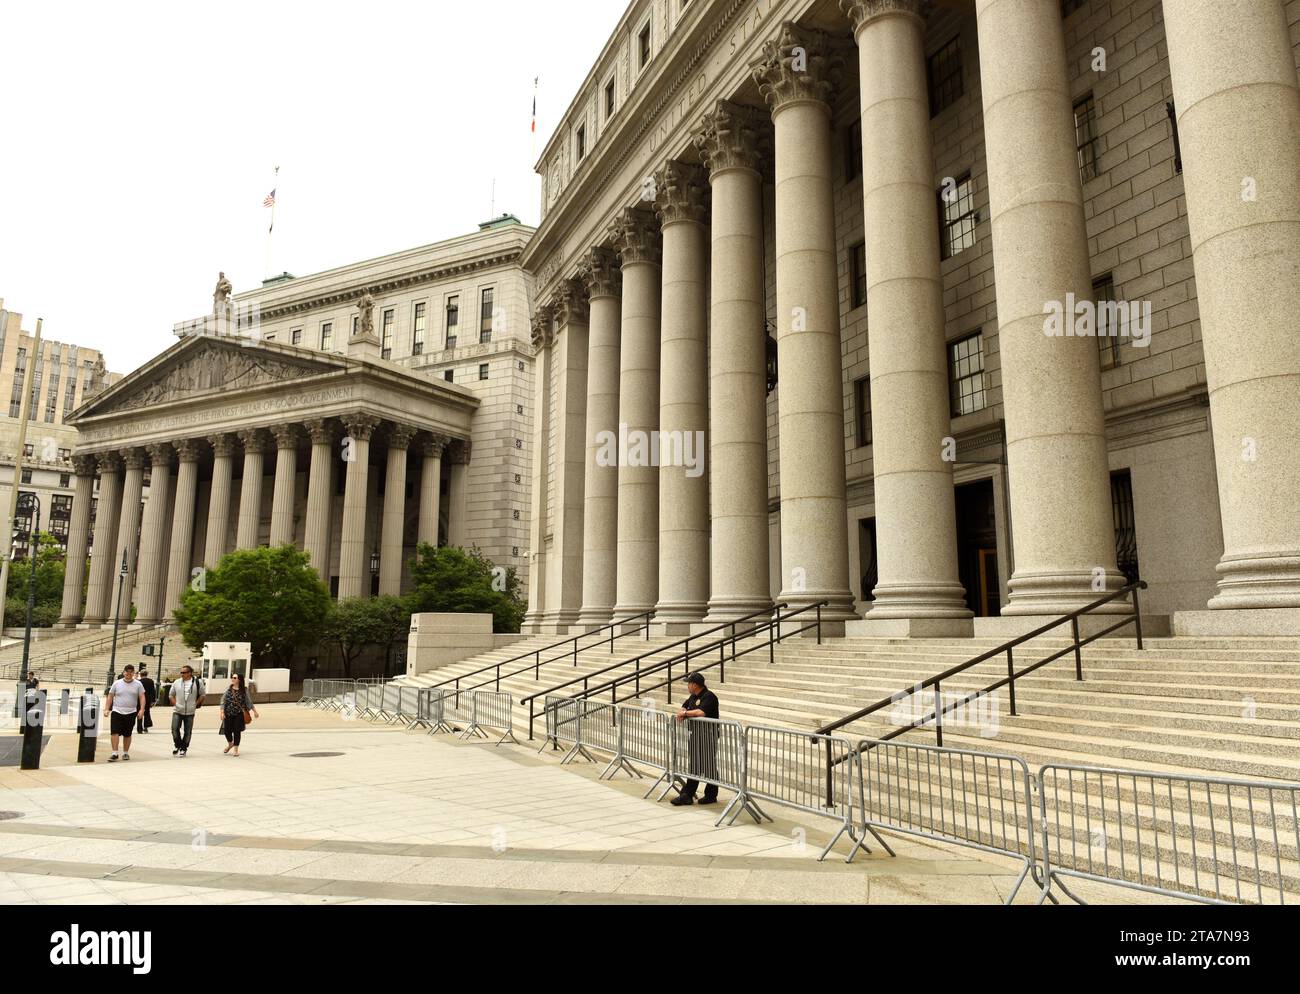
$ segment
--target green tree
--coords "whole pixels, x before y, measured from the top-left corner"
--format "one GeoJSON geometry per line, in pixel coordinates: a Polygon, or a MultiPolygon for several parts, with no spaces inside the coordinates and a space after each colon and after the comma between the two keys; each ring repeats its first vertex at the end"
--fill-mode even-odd
{"type": "Polygon", "coordinates": [[[333,606],[325,620],[320,641],[338,648],[346,676],[351,676],[354,662],[368,647],[375,646],[384,648],[386,665],[394,646],[405,641],[409,631],[411,611],[404,599],[392,596],[373,598],[357,598],[344,600],[333,606]]]}
{"type": "MultiPolygon", "coordinates": [[[[42,532],[37,535],[36,550],[36,595],[33,617],[33,627],[51,627],[57,624],[61,615],[66,553],[56,538],[48,533],[42,532]]],[[[25,627],[28,594],[31,584],[31,560],[24,559],[11,562],[8,595],[5,605],[4,622],[6,627],[25,627]]]]}
{"type": "Polygon", "coordinates": [[[407,599],[410,613],[464,613],[493,614],[495,631],[498,635],[519,633],[527,608],[520,595],[521,583],[514,569],[499,568],[485,558],[477,549],[468,551],[453,547],[434,548],[422,543],[412,564],[413,588],[407,599]]]}
{"type": "Polygon", "coordinates": [[[176,621],[185,644],[198,653],[206,642],[249,642],[255,660],[272,660],[287,669],[298,647],[318,640],[331,607],[330,592],[310,564],[308,555],[289,546],[233,552],[186,591],[176,612],[176,621]]]}

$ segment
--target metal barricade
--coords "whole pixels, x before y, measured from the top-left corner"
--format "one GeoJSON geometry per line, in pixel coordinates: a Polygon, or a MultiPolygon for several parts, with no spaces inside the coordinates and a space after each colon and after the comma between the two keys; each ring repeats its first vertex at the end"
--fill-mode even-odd
{"type": "Polygon", "coordinates": [[[854,814],[854,796],[856,788],[857,757],[849,740],[770,726],[748,726],[744,726],[744,772],[746,793],[750,797],[817,815],[833,818],[840,822],[840,828],[821,853],[818,860],[822,862],[846,833],[855,843],[846,860],[851,863],[860,848],[865,849],[858,838],[854,814]]]}
{"type": "Polygon", "coordinates": [[[1005,903],[1010,904],[1037,861],[1031,775],[1024,760],[1014,756],[894,742],[866,741],[859,744],[859,804],[864,832],[857,844],[862,848],[866,832],[871,831],[892,857],[895,853],[874,830],[880,829],[958,845],[1018,860],[1022,864],[1020,874],[1005,903]]]}
{"type": "Polygon", "coordinates": [[[425,728],[430,735],[443,731],[452,731],[445,719],[444,699],[447,694],[447,690],[440,688],[422,688],[418,692],[417,719],[413,726],[417,725],[425,728]]]}
{"type": "Polygon", "coordinates": [[[350,719],[362,719],[373,722],[379,717],[379,713],[382,702],[382,689],[366,684],[357,684],[353,690],[351,696],[352,703],[350,708],[345,710],[345,716],[350,719]]]}
{"type": "Polygon", "coordinates": [[[399,686],[399,698],[398,713],[401,721],[409,731],[421,724],[420,696],[420,688],[407,686],[399,686]]]}
{"type": "Polygon", "coordinates": [[[1286,904],[1287,895],[1300,895],[1300,816],[1300,784],[1212,778],[1178,774],[1048,764],[1039,772],[1044,881],[1041,900],[1049,898],[1054,885],[1079,904],[1085,903],[1065,885],[1066,877],[1208,904],[1286,904]]]}
{"type": "Polygon", "coordinates": [[[484,730],[487,729],[503,733],[501,737],[495,744],[498,746],[508,739],[518,744],[513,732],[513,699],[509,694],[481,691],[473,693],[471,710],[472,715],[470,724],[462,734],[462,740],[474,737],[490,738],[484,730]]]}
{"type": "Polygon", "coordinates": [[[303,680],[302,692],[297,704],[301,706],[311,706],[315,696],[315,688],[316,680],[308,678],[303,680]]]}
{"type": "MultiPolygon", "coordinates": [[[[574,699],[549,696],[545,699],[546,736],[539,753],[544,750],[549,742],[557,751],[567,744],[571,746],[570,753],[561,762],[568,762],[573,756],[581,751],[580,734],[581,706],[579,701],[574,699]]],[[[587,759],[595,759],[588,754],[587,759]]]]}
{"type": "Polygon", "coordinates": [[[601,775],[602,779],[617,765],[618,739],[617,709],[613,704],[595,702],[589,699],[580,699],[575,702],[576,740],[578,747],[562,760],[562,765],[571,761],[580,755],[592,762],[597,761],[590,751],[594,749],[614,758],[610,765],[601,775]]]}
{"type": "Polygon", "coordinates": [[[462,730],[473,724],[473,698],[471,693],[451,689],[443,699],[443,711],[448,727],[453,731],[462,730]]]}
{"type": "Polygon", "coordinates": [[[664,784],[664,791],[659,800],[671,790],[671,756],[674,716],[668,712],[649,707],[624,706],[618,709],[618,752],[614,761],[601,777],[612,776],[620,769],[638,777],[643,776],[637,766],[646,766],[658,771],[660,775],[644,796],[649,797],[660,784],[664,784]]]}
{"type": "Polygon", "coordinates": [[[673,724],[670,781],[675,787],[678,781],[708,784],[734,791],[735,796],[722,812],[714,825],[720,825],[734,812],[746,811],[758,823],[770,819],[746,792],[744,768],[745,749],[742,726],[738,722],[704,718],[693,718],[673,724]]]}
{"type": "Polygon", "coordinates": [[[385,724],[394,724],[401,720],[400,708],[401,702],[401,687],[395,684],[386,684],[379,688],[379,696],[378,717],[383,720],[385,724]]]}

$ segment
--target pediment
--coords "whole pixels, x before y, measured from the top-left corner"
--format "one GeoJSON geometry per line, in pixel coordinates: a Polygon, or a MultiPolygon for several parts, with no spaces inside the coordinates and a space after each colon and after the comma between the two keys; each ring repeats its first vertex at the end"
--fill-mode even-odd
{"type": "Polygon", "coordinates": [[[268,345],[245,340],[228,341],[206,338],[198,338],[180,344],[121,381],[78,413],[77,419],[139,410],[166,404],[265,386],[273,386],[316,376],[340,372],[346,369],[346,360],[291,347],[268,345]]]}

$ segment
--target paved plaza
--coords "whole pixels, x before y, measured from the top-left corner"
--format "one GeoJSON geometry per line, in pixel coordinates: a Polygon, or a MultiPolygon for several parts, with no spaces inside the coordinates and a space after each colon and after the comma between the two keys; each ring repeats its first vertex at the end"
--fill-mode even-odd
{"type": "MultiPolygon", "coordinates": [[[[604,764],[559,766],[559,755],[507,743],[497,748],[368,725],[288,705],[269,705],[248,736],[242,757],[222,756],[215,708],[201,712],[190,757],[174,760],[166,724],[135,740],[131,763],[106,764],[107,741],[95,766],[75,765],[75,737],[64,732],[51,738],[40,773],[0,768],[0,813],[0,840],[0,902],[16,904],[653,903],[925,903],[1000,904],[1015,882],[1011,861],[913,840],[891,839],[898,859],[876,851],[846,866],[841,859],[816,860],[833,823],[813,818],[798,823],[777,809],[774,824],[714,828],[718,808],[680,809],[641,798],[649,783],[597,781],[604,764]]],[[[1035,895],[1030,881],[1017,900],[1030,902],[1035,895]]],[[[1135,895],[1111,893],[1106,899],[1132,900],[1135,895]]]]}

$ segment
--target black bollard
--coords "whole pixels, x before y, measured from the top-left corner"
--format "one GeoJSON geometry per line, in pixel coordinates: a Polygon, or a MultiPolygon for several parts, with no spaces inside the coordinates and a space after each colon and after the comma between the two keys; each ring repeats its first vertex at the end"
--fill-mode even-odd
{"type": "Polygon", "coordinates": [[[81,700],[78,715],[78,731],[79,735],[78,754],[78,763],[94,763],[99,732],[100,719],[99,698],[92,688],[87,688],[81,700]]]}
{"type": "Polygon", "coordinates": [[[43,740],[45,712],[47,700],[47,692],[40,690],[27,690],[25,699],[26,703],[23,728],[23,742],[21,756],[21,769],[25,771],[39,770],[43,740]]]}

